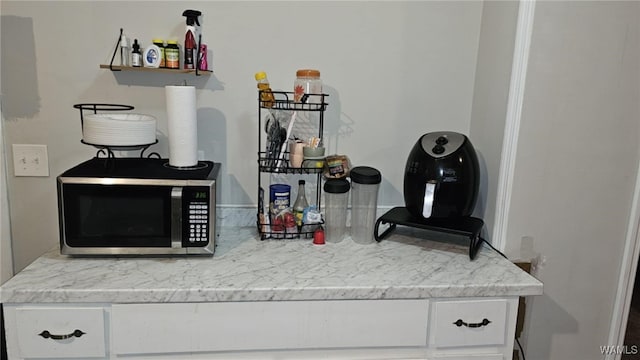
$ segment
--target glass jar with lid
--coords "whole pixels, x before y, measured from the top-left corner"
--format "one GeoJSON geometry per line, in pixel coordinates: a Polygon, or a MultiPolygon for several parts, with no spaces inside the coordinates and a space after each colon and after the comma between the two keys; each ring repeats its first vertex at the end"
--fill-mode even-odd
{"type": "Polygon", "coordinates": [[[165,40],[156,38],[152,40],[152,43],[158,47],[160,51],[159,55],[160,59],[159,67],[162,68],[166,68],[165,59],[165,48],[164,41],[165,40]]]}
{"type": "Polygon", "coordinates": [[[301,102],[319,104],[323,103],[322,90],[322,82],[320,78],[320,71],[312,69],[301,69],[296,72],[296,79],[294,85],[294,102],[301,102]]]}
{"type": "Polygon", "coordinates": [[[165,67],[171,69],[180,69],[180,51],[176,40],[168,40],[165,49],[165,67]]]}

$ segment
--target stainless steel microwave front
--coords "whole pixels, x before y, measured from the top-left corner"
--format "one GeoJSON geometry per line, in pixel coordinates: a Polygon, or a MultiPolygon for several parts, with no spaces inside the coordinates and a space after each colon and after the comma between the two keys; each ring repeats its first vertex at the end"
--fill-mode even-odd
{"type": "Polygon", "coordinates": [[[216,197],[216,179],[196,180],[186,180],[60,177],[57,182],[60,247],[61,254],[71,255],[213,255],[215,248],[215,238],[217,234],[216,197]]]}

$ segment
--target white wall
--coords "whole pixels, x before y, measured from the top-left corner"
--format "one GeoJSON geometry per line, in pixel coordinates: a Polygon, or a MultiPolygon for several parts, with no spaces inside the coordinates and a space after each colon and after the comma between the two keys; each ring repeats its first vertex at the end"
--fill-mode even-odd
{"type": "MultiPolygon", "coordinates": [[[[6,143],[39,143],[49,145],[51,178],[14,178],[9,174],[16,267],[17,271],[57,243],[57,228],[54,175],[94,155],[94,150],[80,144],[79,115],[72,105],[81,102],[132,103],[138,111],[158,116],[160,131],[166,134],[162,86],[184,80],[182,76],[114,73],[98,69],[98,64],[108,62],[119,28],[147,43],[152,37],[179,38],[184,28],[180,13],[188,7],[203,10],[203,38],[213,52],[211,63],[216,74],[209,78],[187,79],[198,87],[200,146],[207,157],[223,163],[223,183],[228,187],[221,203],[229,205],[253,205],[256,200],[256,115],[254,71],[266,70],[275,88],[289,90],[297,68],[319,67],[330,99],[326,128],[329,151],[348,154],[354,163],[375,166],[383,172],[384,179],[380,199],[382,205],[402,204],[402,172],[407,152],[422,133],[444,129],[471,133],[488,167],[497,167],[494,142],[502,142],[500,109],[503,87],[490,94],[492,81],[506,78],[505,69],[491,65],[487,48],[494,40],[480,34],[494,32],[509,40],[510,34],[483,21],[495,12],[512,12],[513,3],[482,13],[481,2],[188,2],[22,2],[1,1],[3,98],[14,96],[4,109],[6,143]]],[[[530,299],[525,345],[528,359],[597,359],[606,340],[639,153],[639,2],[544,2],[537,4],[507,239],[507,253],[517,255],[522,237],[533,237],[535,249],[547,259],[537,274],[545,284],[545,296],[530,299]]],[[[166,138],[154,150],[167,157],[166,138]]],[[[487,178],[488,194],[495,179],[487,178]]]]}
{"type": "MultiPolygon", "coordinates": [[[[5,147],[3,133],[3,127],[0,123],[0,284],[2,284],[13,276],[13,264],[11,244],[10,219],[8,200],[8,192],[6,179],[7,175],[5,157],[5,147]]],[[[4,122],[4,118],[2,114],[1,105],[0,107],[0,121],[4,122]]]]}
{"type": "Polygon", "coordinates": [[[160,144],[150,149],[168,157],[163,85],[186,81],[198,87],[199,147],[208,158],[222,163],[222,183],[226,187],[221,200],[224,205],[255,205],[257,193],[257,118],[255,71],[266,70],[274,88],[288,90],[292,88],[296,69],[307,67],[320,69],[330,105],[325,118],[325,137],[329,152],[347,154],[355,165],[369,165],[378,168],[384,175],[378,203],[389,206],[403,204],[402,181],[405,158],[421,134],[439,129],[469,133],[482,10],[482,2],[348,2],[186,2],[28,1],[1,1],[2,25],[3,88],[6,94],[4,114],[7,144],[22,143],[47,144],[49,152],[51,178],[14,178],[10,172],[9,185],[11,196],[15,267],[20,270],[43,252],[57,245],[55,176],[70,167],[93,156],[96,150],[80,143],[81,135],[79,112],[71,106],[82,101],[133,104],[139,112],[152,114],[159,119],[160,144]],[[182,39],[184,28],[181,12],[189,7],[202,10],[203,39],[213,54],[210,60],[214,73],[212,77],[189,78],[184,76],[141,73],[114,73],[97,68],[100,63],[108,63],[120,28],[146,45],[154,37],[182,39]]]}
{"type": "Polygon", "coordinates": [[[515,37],[519,4],[515,1],[509,2],[500,2],[490,1],[484,3],[483,7],[476,73],[471,120],[470,138],[479,155],[481,168],[480,196],[473,215],[484,219],[485,223],[486,239],[491,240],[495,218],[498,175],[500,171],[501,157],[505,124],[508,95],[515,41],[515,37]]]}
{"type": "Polygon", "coordinates": [[[638,163],[640,138],[640,2],[551,2],[541,1],[536,4],[535,18],[517,153],[512,202],[507,235],[507,252],[518,255],[521,237],[532,236],[535,250],[547,259],[536,273],[545,286],[544,296],[531,298],[526,327],[527,360],[603,359],[598,346],[607,345],[609,328],[638,163]]]}

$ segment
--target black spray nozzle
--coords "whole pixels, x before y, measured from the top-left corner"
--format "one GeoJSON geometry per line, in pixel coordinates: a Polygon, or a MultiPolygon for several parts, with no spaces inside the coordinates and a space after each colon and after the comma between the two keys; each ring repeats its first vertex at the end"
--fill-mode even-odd
{"type": "Polygon", "coordinates": [[[186,20],[187,25],[194,25],[194,21],[199,27],[201,25],[200,24],[198,20],[198,17],[202,14],[201,11],[195,10],[185,10],[182,14],[183,17],[184,15],[187,19],[186,20]]]}

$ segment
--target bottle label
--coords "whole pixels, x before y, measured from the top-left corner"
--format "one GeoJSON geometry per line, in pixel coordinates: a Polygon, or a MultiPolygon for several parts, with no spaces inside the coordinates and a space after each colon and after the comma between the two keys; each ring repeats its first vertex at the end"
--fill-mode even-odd
{"type": "Polygon", "coordinates": [[[141,65],[141,55],[137,53],[134,53],[132,56],[132,66],[135,67],[140,67],[141,65]]]}
{"type": "Polygon", "coordinates": [[[145,50],[144,59],[143,57],[144,63],[144,65],[150,67],[159,67],[160,63],[160,58],[159,49],[158,49],[151,47],[149,49],[145,50]]]}
{"type": "Polygon", "coordinates": [[[165,50],[165,64],[167,68],[174,69],[178,69],[179,67],[179,49],[167,48],[165,50]]]}
{"type": "Polygon", "coordinates": [[[271,213],[273,217],[277,216],[280,212],[290,207],[290,187],[287,185],[278,184],[274,184],[270,186],[270,207],[271,213]]]}
{"type": "Polygon", "coordinates": [[[159,47],[160,51],[160,55],[159,53],[160,58],[160,62],[159,66],[162,68],[166,67],[165,60],[165,49],[163,47],[159,47]]]}
{"type": "Polygon", "coordinates": [[[193,55],[194,49],[188,49],[185,51],[185,55],[184,68],[187,69],[194,69],[194,63],[193,61],[194,57],[193,55]]]}
{"type": "Polygon", "coordinates": [[[317,104],[322,103],[322,83],[320,79],[297,78],[294,83],[294,102],[301,102],[304,96],[307,95],[306,103],[315,103],[317,104]]]}
{"type": "Polygon", "coordinates": [[[302,211],[298,211],[294,210],[294,214],[297,227],[298,226],[302,226],[303,224],[303,218],[304,212],[302,211]]]}

